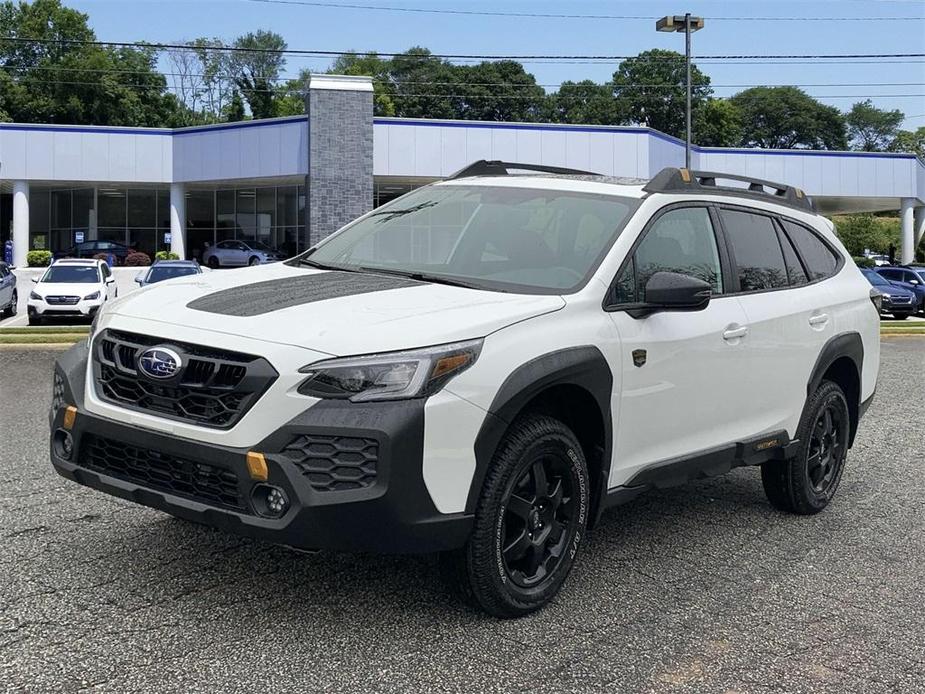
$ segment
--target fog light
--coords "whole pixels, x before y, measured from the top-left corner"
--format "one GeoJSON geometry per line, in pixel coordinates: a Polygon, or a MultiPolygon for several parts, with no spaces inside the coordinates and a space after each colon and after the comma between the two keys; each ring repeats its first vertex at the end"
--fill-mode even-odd
{"type": "Polygon", "coordinates": [[[53,438],[53,443],[56,455],[66,460],[70,460],[74,450],[73,440],[69,432],[59,428],[56,431],[53,438]]]}
{"type": "Polygon", "coordinates": [[[284,491],[280,488],[270,485],[256,485],[252,492],[252,499],[255,511],[262,516],[273,518],[281,517],[287,511],[289,504],[288,499],[284,491]]]}

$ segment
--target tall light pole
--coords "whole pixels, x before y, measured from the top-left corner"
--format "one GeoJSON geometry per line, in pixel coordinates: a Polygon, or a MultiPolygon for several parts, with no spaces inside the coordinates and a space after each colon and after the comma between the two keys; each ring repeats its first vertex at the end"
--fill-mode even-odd
{"type": "Polygon", "coordinates": [[[691,34],[703,28],[704,20],[700,17],[692,17],[689,12],[682,16],[666,16],[658,20],[656,24],[657,31],[664,32],[685,32],[685,40],[686,84],[686,130],[685,167],[690,169],[691,157],[690,153],[692,128],[691,103],[692,96],[691,73],[691,34]]]}

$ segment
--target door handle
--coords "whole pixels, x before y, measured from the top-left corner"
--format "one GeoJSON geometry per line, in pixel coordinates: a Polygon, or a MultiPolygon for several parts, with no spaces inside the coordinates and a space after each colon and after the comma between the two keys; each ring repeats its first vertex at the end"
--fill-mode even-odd
{"type": "Polygon", "coordinates": [[[737,339],[742,338],[746,336],[748,332],[748,326],[740,326],[735,328],[729,328],[723,332],[723,339],[728,341],[737,339]]]}
{"type": "Polygon", "coordinates": [[[825,325],[829,320],[829,316],[823,313],[823,314],[814,315],[809,318],[808,322],[811,327],[821,327],[825,325]]]}

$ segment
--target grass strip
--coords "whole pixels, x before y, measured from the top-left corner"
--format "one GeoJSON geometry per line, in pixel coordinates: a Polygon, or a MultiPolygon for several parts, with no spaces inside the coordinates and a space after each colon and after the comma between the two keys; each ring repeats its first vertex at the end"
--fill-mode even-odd
{"type": "Polygon", "coordinates": [[[44,335],[67,334],[77,334],[86,335],[90,327],[72,326],[66,327],[0,327],[0,335],[44,335]]]}
{"type": "Polygon", "coordinates": [[[20,334],[10,335],[0,334],[0,344],[72,344],[86,338],[86,334],[63,334],[41,335],[28,335],[20,334]]]}

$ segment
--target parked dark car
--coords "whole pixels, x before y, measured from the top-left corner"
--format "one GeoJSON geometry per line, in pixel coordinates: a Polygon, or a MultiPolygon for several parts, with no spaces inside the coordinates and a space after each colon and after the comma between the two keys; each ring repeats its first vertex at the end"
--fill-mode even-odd
{"type": "Polygon", "coordinates": [[[135,278],[135,282],[143,287],[152,284],[166,280],[189,275],[201,274],[202,270],[197,262],[188,260],[169,260],[165,261],[157,261],[147,269],[139,273],[135,278]]]}
{"type": "Polygon", "coordinates": [[[118,264],[124,264],[125,258],[134,250],[126,246],[116,242],[104,240],[94,240],[83,242],[75,245],[68,249],[54,253],[54,259],[69,258],[93,258],[99,254],[113,255],[118,264]]]}
{"type": "Polygon", "coordinates": [[[861,269],[862,273],[868,280],[881,294],[880,315],[889,314],[899,320],[903,320],[914,314],[916,310],[916,297],[912,292],[889,281],[874,269],[861,269]]]}
{"type": "Polygon", "coordinates": [[[0,260],[0,318],[10,317],[16,315],[18,298],[16,288],[16,278],[11,271],[10,267],[4,262],[0,260]]]}
{"type": "Polygon", "coordinates": [[[918,268],[913,268],[902,266],[887,266],[875,268],[875,271],[891,283],[897,286],[907,290],[914,294],[916,298],[917,311],[921,311],[925,310],[925,270],[918,268]]]}

